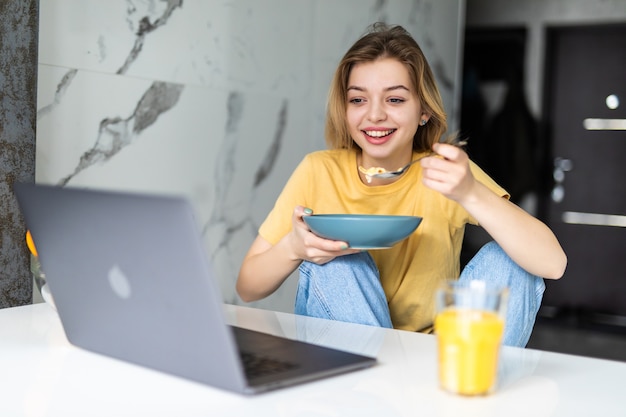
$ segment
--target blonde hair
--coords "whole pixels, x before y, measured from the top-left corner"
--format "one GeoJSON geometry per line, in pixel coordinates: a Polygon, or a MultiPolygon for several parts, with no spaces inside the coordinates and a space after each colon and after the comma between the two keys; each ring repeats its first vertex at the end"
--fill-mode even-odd
{"type": "MultiPolygon", "coordinates": [[[[442,100],[431,69],[421,49],[409,32],[399,25],[390,26],[380,22],[371,25],[366,33],[349,49],[341,60],[336,70],[329,90],[325,131],[325,137],[327,145],[330,149],[351,148],[357,146],[349,134],[346,118],[347,94],[348,81],[352,69],[356,64],[371,62],[383,58],[393,58],[405,65],[423,111],[430,116],[427,125],[418,127],[413,140],[413,150],[420,152],[430,150],[433,144],[438,141],[447,130],[447,117],[443,107],[442,100]]],[[[420,118],[422,114],[416,114],[415,118],[420,118]]]]}

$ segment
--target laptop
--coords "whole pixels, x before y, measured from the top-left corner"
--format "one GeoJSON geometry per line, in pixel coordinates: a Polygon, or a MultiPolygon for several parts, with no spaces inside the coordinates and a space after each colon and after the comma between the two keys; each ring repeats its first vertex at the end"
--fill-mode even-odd
{"type": "Polygon", "coordinates": [[[14,189],[23,216],[36,244],[40,261],[66,335],[70,343],[83,349],[215,387],[244,394],[254,394],[373,366],[377,360],[373,358],[228,325],[225,320],[223,299],[212,272],[191,204],[185,198],[18,183],[14,189]]]}

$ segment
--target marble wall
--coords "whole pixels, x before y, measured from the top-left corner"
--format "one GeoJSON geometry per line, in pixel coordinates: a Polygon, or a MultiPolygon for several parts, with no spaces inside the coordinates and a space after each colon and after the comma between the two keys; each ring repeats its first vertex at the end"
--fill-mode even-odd
{"type": "MultiPolygon", "coordinates": [[[[284,183],[304,154],[324,147],[323,129],[326,92],[335,67],[345,50],[376,20],[402,24],[414,34],[435,70],[453,127],[457,127],[461,45],[465,0],[222,0],[40,0],[39,66],[38,71],[36,182],[70,186],[183,195],[191,199],[226,302],[241,304],[233,288],[241,260],[284,183]]],[[[252,305],[291,312],[296,279],[292,277],[275,295],[252,305]]]]}

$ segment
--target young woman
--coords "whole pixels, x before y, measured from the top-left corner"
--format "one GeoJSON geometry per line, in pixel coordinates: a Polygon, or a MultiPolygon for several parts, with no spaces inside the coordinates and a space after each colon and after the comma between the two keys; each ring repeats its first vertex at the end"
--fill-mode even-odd
{"type": "Polygon", "coordinates": [[[509,305],[504,340],[507,345],[525,346],[530,336],[545,287],[543,278],[559,279],[565,271],[566,257],[556,238],[547,226],[508,200],[508,194],[471,161],[461,148],[441,140],[447,128],[446,116],[433,74],[419,46],[404,28],[378,23],[353,45],[340,62],[330,88],[326,129],[326,139],[329,149],[308,154],[295,170],[259,231],[242,264],[237,283],[237,291],[244,302],[258,300],[273,293],[297,267],[300,273],[295,308],[296,314],[416,331],[431,331],[434,315],[434,293],[439,284],[448,279],[459,277],[461,247],[466,223],[480,224],[494,240],[481,249],[465,268],[459,279],[483,279],[510,287],[509,305]],[[312,213],[348,213],[422,216],[424,220],[410,237],[386,250],[359,251],[342,242],[327,240],[313,234],[301,218],[312,213]],[[398,178],[368,180],[359,168],[381,167],[391,171],[432,151],[437,154],[425,157],[398,178]]]}

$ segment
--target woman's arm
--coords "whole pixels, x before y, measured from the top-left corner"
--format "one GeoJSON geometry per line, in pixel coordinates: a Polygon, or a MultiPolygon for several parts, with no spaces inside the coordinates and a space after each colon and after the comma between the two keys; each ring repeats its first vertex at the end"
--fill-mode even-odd
{"type": "Polygon", "coordinates": [[[557,279],[563,275],[567,261],[566,256],[553,232],[543,223],[516,205],[504,198],[499,197],[482,184],[476,181],[472,190],[463,201],[462,205],[476,218],[479,223],[517,264],[530,273],[544,278],[557,279]]]}
{"type": "Polygon", "coordinates": [[[312,214],[311,210],[299,206],[294,209],[292,220],[293,225],[292,230],[274,245],[260,236],[256,237],[242,263],[236,285],[236,290],[243,301],[249,302],[264,298],[275,292],[304,259],[319,264],[323,264],[338,256],[359,252],[358,250],[348,249],[348,245],[344,242],[328,240],[318,237],[311,232],[301,217],[312,214]]]}
{"type": "Polygon", "coordinates": [[[246,302],[250,302],[264,298],[273,293],[288,277],[299,265],[301,261],[300,259],[294,259],[290,253],[289,246],[285,237],[274,246],[260,236],[257,236],[250,248],[244,259],[240,269],[236,285],[236,289],[241,299],[246,302]]]}
{"type": "Polygon", "coordinates": [[[497,195],[473,177],[469,168],[469,160],[466,153],[452,145],[436,144],[433,149],[444,158],[433,157],[422,160],[425,185],[440,192],[463,206],[518,265],[530,273],[544,278],[557,279],[563,275],[567,262],[567,258],[556,237],[546,225],[513,203],[497,195]]]}

